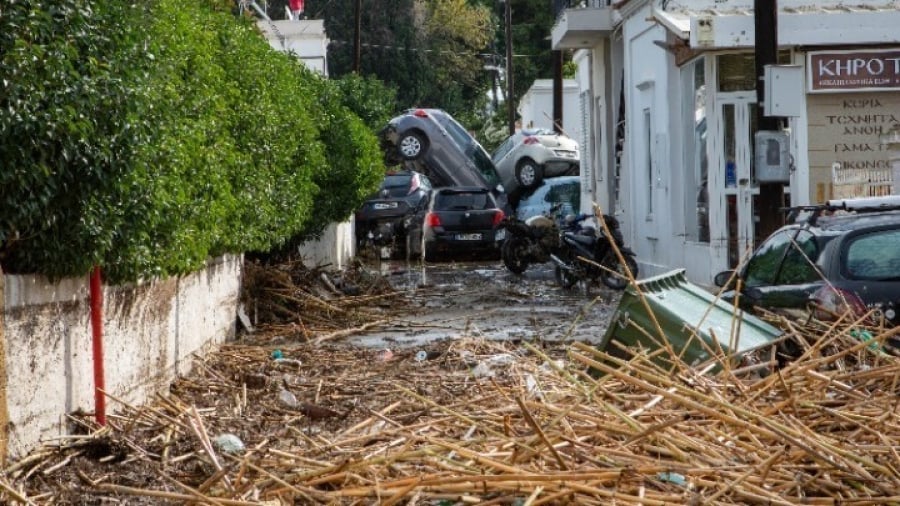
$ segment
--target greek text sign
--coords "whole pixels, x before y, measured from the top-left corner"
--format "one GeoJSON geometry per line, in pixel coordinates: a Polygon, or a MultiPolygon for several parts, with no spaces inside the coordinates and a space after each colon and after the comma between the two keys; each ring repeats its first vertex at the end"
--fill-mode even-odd
{"type": "Polygon", "coordinates": [[[816,92],[867,90],[900,90],[900,49],[852,51],[818,51],[808,53],[807,65],[809,77],[809,92],[816,92]]]}

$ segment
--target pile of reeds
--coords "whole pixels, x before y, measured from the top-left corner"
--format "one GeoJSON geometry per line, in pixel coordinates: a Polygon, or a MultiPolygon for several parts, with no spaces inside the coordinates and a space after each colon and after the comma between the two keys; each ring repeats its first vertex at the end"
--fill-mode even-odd
{"type": "Polygon", "coordinates": [[[639,350],[628,363],[581,343],[542,348],[528,344],[489,342],[464,336],[419,350],[399,350],[391,354],[330,343],[284,347],[275,358],[267,347],[229,345],[198,364],[194,374],[175,383],[170,392],[144,407],[123,405],[102,429],[80,420],[88,435],[68,438],[5,470],[0,499],[37,504],[121,502],[132,504],[544,504],[880,504],[900,502],[900,361],[882,348],[900,329],[868,329],[870,340],[855,338],[853,325],[779,321],[802,350],[792,361],[764,377],[732,370],[704,374],[683,364],[664,371],[639,350]]]}
{"type": "Polygon", "coordinates": [[[262,330],[276,330],[283,334],[299,335],[302,339],[309,339],[323,332],[334,332],[336,337],[377,326],[398,313],[405,311],[407,293],[394,290],[383,276],[374,273],[356,264],[342,271],[330,270],[324,267],[307,268],[301,260],[275,265],[262,265],[252,262],[245,262],[241,297],[252,325],[262,330]]]}

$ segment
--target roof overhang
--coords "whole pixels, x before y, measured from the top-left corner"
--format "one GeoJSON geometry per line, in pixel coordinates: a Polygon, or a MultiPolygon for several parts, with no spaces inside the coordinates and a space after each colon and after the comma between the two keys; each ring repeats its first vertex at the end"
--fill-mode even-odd
{"type": "Polygon", "coordinates": [[[551,30],[551,46],[553,50],[590,48],[596,45],[610,34],[614,28],[613,9],[606,7],[602,8],[588,8],[566,9],[560,14],[551,30]]]}
{"type": "MultiPolygon", "coordinates": [[[[808,9],[784,9],[778,12],[778,45],[783,46],[809,46],[885,44],[900,44],[897,28],[900,24],[900,10],[893,8],[812,8],[808,9]]],[[[755,44],[754,14],[752,9],[726,11],[714,9],[669,11],[653,8],[653,18],[675,36],[688,42],[690,47],[696,49],[752,48],[755,44]]]]}

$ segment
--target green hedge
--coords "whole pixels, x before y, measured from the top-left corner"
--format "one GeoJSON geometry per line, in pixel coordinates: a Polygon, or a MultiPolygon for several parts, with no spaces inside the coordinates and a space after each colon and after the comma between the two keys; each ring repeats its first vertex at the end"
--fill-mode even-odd
{"type": "Polygon", "coordinates": [[[158,0],[134,4],[117,0],[58,0],[54,2],[20,1],[4,6],[0,23],[0,255],[6,272],[38,272],[54,277],[81,275],[98,263],[113,283],[195,270],[210,256],[228,252],[261,251],[283,248],[320,231],[327,223],[345,219],[376,186],[384,171],[373,130],[349,108],[367,102],[339,91],[347,84],[328,81],[307,70],[295,57],[272,50],[251,20],[234,17],[232,1],[216,0],[193,2],[158,0]]]}

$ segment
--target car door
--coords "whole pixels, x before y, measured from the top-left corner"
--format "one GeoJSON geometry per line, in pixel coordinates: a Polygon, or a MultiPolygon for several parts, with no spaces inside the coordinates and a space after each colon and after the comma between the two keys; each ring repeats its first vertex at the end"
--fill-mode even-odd
{"type": "Polygon", "coordinates": [[[774,233],[756,250],[744,269],[742,275],[744,286],[742,290],[742,305],[769,308],[783,308],[806,309],[810,297],[824,283],[822,272],[816,264],[820,251],[815,237],[810,231],[800,228],[790,228],[774,233]]]}

